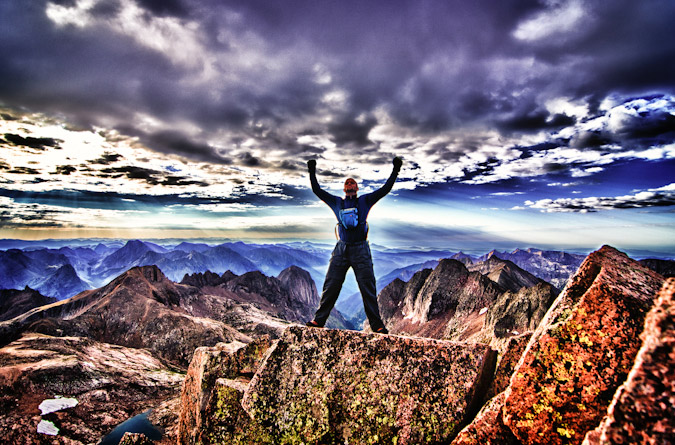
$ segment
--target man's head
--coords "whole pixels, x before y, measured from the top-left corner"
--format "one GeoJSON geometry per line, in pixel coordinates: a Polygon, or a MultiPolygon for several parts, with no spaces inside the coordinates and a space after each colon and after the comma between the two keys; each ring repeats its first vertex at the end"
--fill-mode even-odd
{"type": "Polygon", "coordinates": [[[358,190],[359,190],[357,182],[352,178],[349,178],[345,181],[344,186],[344,191],[347,196],[354,196],[356,195],[358,190]]]}

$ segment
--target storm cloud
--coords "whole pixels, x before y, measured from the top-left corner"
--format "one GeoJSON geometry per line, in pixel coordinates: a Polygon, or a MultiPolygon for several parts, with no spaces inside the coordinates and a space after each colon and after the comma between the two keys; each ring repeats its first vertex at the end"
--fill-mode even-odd
{"type": "MultiPolygon", "coordinates": [[[[653,191],[672,182],[668,171],[675,157],[675,41],[672,37],[675,3],[671,0],[506,0],[394,0],[386,1],[150,0],[7,0],[0,3],[0,166],[3,189],[44,194],[53,189],[92,193],[123,190],[131,196],[149,195],[165,204],[188,205],[195,198],[217,205],[223,201],[257,207],[313,204],[306,176],[306,161],[316,159],[320,183],[338,194],[345,177],[352,176],[372,190],[386,181],[394,155],[404,159],[397,187],[410,202],[460,188],[464,193],[451,198],[474,204],[484,189],[533,215],[543,211],[589,212],[673,205],[669,193],[653,191]],[[574,189],[548,185],[575,183],[574,189]]],[[[393,226],[387,235],[405,236],[393,226]]],[[[442,235],[419,228],[418,234],[442,235]]]]}
{"type": "MultiPolygon", "coordinates": [[[[672,94],[675,75],[675,44],[669,32],[675,4],[667,0],[601,2],[576,0],[558,1],[463,2],[459,1],[329,2],[208,1],[102,0],[90,2],[70,1],[4,2],[0,9],[3,66],[0,70],[0,100],[9,105],[29,106],[37,111],[64,113],[79,124],[113,126],[139,139],[150,148],[208,162],[262,165],[254,161],[273,150],[297,152],[297,139],[308,131],[339,147],[343,156],[357,156],[365,147],[384,148],[371,138],[372,130],[388,121],[405,130],[408,140],[397,140],[396,147],[411,144],[402,154],[419,157],[414,140],[434,132],[451,131],[474,125],[490,126],[510,136],[541,131],[554,132],[595,114],[602,101],[619,93],[628,98],[654,91],[672,94]],[[562,97],[587,104],[587,116],[574,116],[563,110],[550,110],[550,100],[562,97]]],[[[621,137],[673,141],[671,114],[631,128],[621,137]]],[[[607,140],[588,131],[570,138],[576,147],[591,147],[607,140]]],[[[309,145],[326,148],[317,141],[309,145]]]]}

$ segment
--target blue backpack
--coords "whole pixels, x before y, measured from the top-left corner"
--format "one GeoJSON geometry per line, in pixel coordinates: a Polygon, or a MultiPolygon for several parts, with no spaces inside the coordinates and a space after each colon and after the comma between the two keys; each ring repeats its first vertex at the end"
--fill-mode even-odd
{"type": "Polygon", "coordinates": [[[348,230],[358,227],[358,212],[357,208],[348,208],[346,209],[341,209],[339,213],[339,220],[343,227],[348,230]]]}

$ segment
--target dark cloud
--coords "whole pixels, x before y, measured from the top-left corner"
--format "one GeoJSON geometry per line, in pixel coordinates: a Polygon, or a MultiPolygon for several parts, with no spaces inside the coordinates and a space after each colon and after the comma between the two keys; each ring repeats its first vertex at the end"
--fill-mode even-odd
{"type": "Polygon", "coordinates": [[[180,155],[193,160],[209,162],[220,164],[229,164],[233,161],[229,158],[218,154],[215,148],[208,144],[196,142],[190,139],[183,134],[177,131],[165,131],[149,134],[142,134],[135,130],[133,132],[137,134],[141,134],[141,139],[145,142],[148,147],[161,152],[180,155]]]}
{"type": "Polygon", "coordinates": [[[534,111],[524,115],[518,115],[497,122],[498,127],[507,131],[528,132],[544,130],[552,130],[573,125],[576,121],[573,117],[562,114],[556,114],[552,115],[545,111],[534,111]]]}
{"type": "Polygon", "coordinates": [[[261,160],[252,155],[250,152],[245,152],[241,157],[241,161],[243,165],[245,165],[249,167],[257,167],[261,166],[261,160]]]}
{"type": "Polygon", "coordinates": [[[40,171],[37,170],[32,168],[20,166],[21,167],[15,167],[8,171],[7,173],[19,174],[34,175],[40,174],[40,171]]]}
{"type": "Polygon", "coordinates": [[[52,138],[43,138],[25,137],[15,134],[6,133],[4,137],[6,141],[16,146],[22,146],[42,150],[46,149],[48,147],[58,147],[60,141],[52,138]]]}
{"type": "Polygon", "coordinates": [[[569,146],[576,148],[594,148],[603,146],[608,144],[612,142],[611,138],[605,135],[600,131],[582,131],[573,136],[573,137],[569,142],[569,146]]]}
{"type": "Polygon", "coordinates": [[[91,164],[109,165],[116,162],[121,159],[123,159],[123,156],[119,154],[106,152],[100,158],[88,161],[91,164]]]}
{"type": "Polygon", "coordinates": [[[181,0],[139,0],[139,5],[150,12],[151,14],[155,14],[161,16],[167,15],[172,16],[183,16],[187,14],[188,10],[181,0]]]}
{"type": "Polygon", "coordinates": [[[675,192],[671,190],[655,190],[635,194],[616,197],[561,198],[553,200],[549,199],[539,200],[535,202],[529,201],[525,203],[529,207],[548,212],[595,212],[603,210],[620,209],[629,209],[655,207],[665,207],[675,205],[675,192]]]}
{"type": "Polygon", "coordinates": [[[202,181],[195,181],[183,176],[168,174],[156,170],[133,166],[125,166],[121,167],[116,167],[101,169],[96,176],[104,178],[117,178],[125,176],[129,179],[135,179],[144,181],[151,185],[176,186],[183,186],[192,185],[207,186],[208,184],[202,181]]]}
{"type": "Polygon", "coordinates": [[[61,165],[56,167],[56,171],[53,174],[69,175],[74,172],[77,171],[77,168],[73,166],[69,165],[61,165]]]}
{"type": "MultiPolygon", "coordinates": [[[[436,132],[466,128],[495,128],[509,137],[576,126],[576,117],[547,111],[546,100],[559,97],[592,102],[592,114],[606,98],[617,94],[625,97],[650,92],[675,93],[675,39],[671,39],[675,4],[670,0],[583,2],[519,0],[506,2],[443,0],[374,2],[347,0],[340,2],[292,1],[134,0],[144,12],[139,23],[148,35],[109,25],[120,17],[124,3],[117,0],[99,0],[90,12],[92,26],[56,26],[45,13],[47,1],[6,0],[0,6],[0,59],[0,102],[64,116],[80,126],[113,126],[154,150],[203,162],[289,169],[292,165],[266,161],[258,152],[241,155],[241,142],[253,138],[258,149],[284,150],[290,159],[318,157],[326,150],[297,143],[298,136],[312,134],[327,137],[346,152],[366,153],[377,163],[379,147],[368,138],[382,109],[410,136],[432,139],[436,132]],[[570,5],[582,7],[579,21],[563,27],[566,16],[551,14],[540,36],[525,39],[516,32],[529,21],[570,5]],[[160,37],[167,23],[177,23],[186,34],[167,45],[160,37]],[[157,119],[164,131],[149,131],[136,120],[144,115],[157,119]],[[172,124],[188,122],[200,130],[188,134],[172,128],[172,124]],[[327,105],[326,96],[339,90],[345,101],[327,105]],[[195,48],[187,45],[194,35],[195,48]]],[[[642,147],[673,140],[673,114],[653,112],[618,130],[581,131],[564,143],[579,149],[594,149],[612,143],[642,147]]],[[[478,145],[457,143],[461,150],[437,148],[438,159],[445,164],[457,161],[464,153],[476,151],[478,145]]],[[[493,162],[486,162],[472,175],[490,173],[493,162]]],[[[77,2],[62,0],[53,3],[73,7],[77,2]]],[[[411,148],[405,141],[398,148],[411,148]]]]}
{"type": "Polygon", "coordinates": [[[188,205],[231,204],[241,202],[236,198],[231,197],[213,198],[197,197],[182,193],[169,193],[161,195],[147,195],[118,192],[103,192],[76,190],[49,190],[41,192],[32,192],[0,188],[0,196],[11,198],[18,203],[36,205],[50,205],[71,208],[102,209],[113,210],[136,209],[139,205],[143,205],[151,209],[155,208],[160,209],[166,206],[179,204],[188,205]]]}
{"type": "Polygon", "coordinates": [[[352,117],[339,122],[329,124],[327,129],[331,136],[332,141],[339,146],[350,145],[352,144],[357,147],[362,147],[372,144],[368,136],[373,127],[377,124],[377,119],[372,116],[362,119],[356,119],[352,117]]]}

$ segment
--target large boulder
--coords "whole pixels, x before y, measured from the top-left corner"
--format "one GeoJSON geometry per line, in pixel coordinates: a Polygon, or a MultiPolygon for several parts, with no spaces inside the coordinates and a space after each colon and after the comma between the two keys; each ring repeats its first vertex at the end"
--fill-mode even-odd
{"type": "MultiPolygon", "coordinates": [[[[335,443],[387,443],[410,444],[450,441],[478,410],[484,393],[494,370],[495,354],[487,345],[466,344],[428,339],[398,337],[347,331],[291,327],[269,351],[261,367],[243,393],[242,406],[262,431],[274,438],[274,443],[330,444],[335,443]]],[[[228,400],[237,400],[241,393],[232,382],[221,381],[219,386],[228,400]]]]}
{"type": "Polygon", "coordinates": [[[664,285],[655,306],[647,316],[642,337],[643,343],[627,380],[616,393],[606,418],[596,430],[588,433],[584,445],[609,444],[653,443],[658,444],[675,443],[675,278],[670,278],[664,285]]]}
{"type": "Polygon", "coordinates": [[[506,392],[503,410],[503,422],[523,444],[580,444],[587,432],[597,426],[605,414],[615,392],[626,379],[640,347],[639,336],[643,329],[645,316],[663,282],[663,277],[611,247],[606,246],[589,255],[553,305],[533,335],[506,392]]]}

